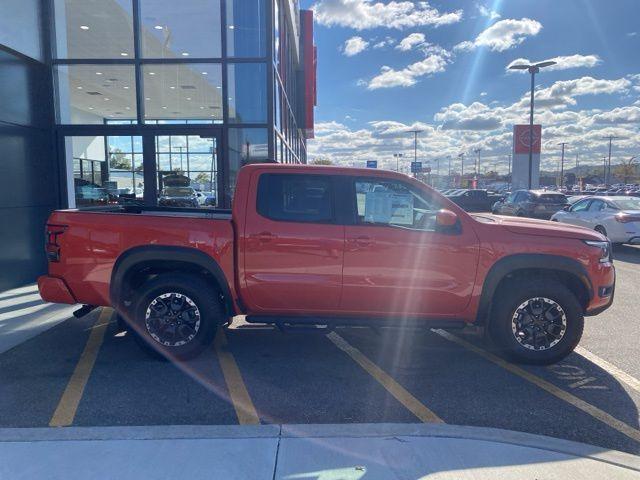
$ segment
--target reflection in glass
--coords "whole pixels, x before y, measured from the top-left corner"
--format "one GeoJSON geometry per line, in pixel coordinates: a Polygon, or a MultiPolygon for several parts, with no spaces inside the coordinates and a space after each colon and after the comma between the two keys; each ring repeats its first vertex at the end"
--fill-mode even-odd
{"type": "Polygon", "coordinates": [[[223,118],[222,105],[222,68],[220,64],[165,64],[163,65],[144,65],[142,71],[143,75],[145,114],[145,121],[149,123],[154,120],[165,120],[180,119],[198,120],[204,123],[221,123],[223,118]]]}
{"type": "Polygon", "coordinates": [[[142,56],[148,58],[213,58],[221,57],[221,33],[220,0],[140,0],[141,20],[142,56]]]}
{"type": "Polygon", "coordinates": [[[267,95],[266,90],[267,86],[266,69],[266,64],[262,63],[239,63],[239,64],[228,64],[228,89],[229,121],[236,123],[266,123],[267,119],[267,95]]]}
{"type": "Polygon", "coordinates": [[[266,55],[265,34],[265,0],[227,0],[226,4],[227,40],[227,55],[238,57],[263,57],[266,55]]]}
{"type": "Polygon", "coordinates": [[[156,155],[158,182],[158,202],[160,206],[183,207],[217,207],[219,200],[217,193],[217,146],[215,138],[204,138],[194,135],[165,135],[156,137],[156,155]]]}
{"type": "Polygon", "coordinates": [[[238,171],[243,166],[252,163],[257,163],[269,161],[268,152],[267,130],[259,128],[229,128],[228,132],[229,140],[228,144],[229,152],[229,179],[228,190],[229,198],[233,198],[238,171]]]}
{"type": "Polygon", "coordinates": [[[110,119],[136,119],[136,111],[134,70],[133,66],[123,65],[61,65],[56,67],[56,78],[58,98],[58,108],[59,122],[63,124],[101,124],[110,119]]]}
{"type": "Polygon", "coordinates": [[[78,136],[66,138],[65,144],[67,164],[72,170],[73,184],[72,189],[76,207],[108,205],[139,204],[143,202],[144,196],[144,173],[141,153],[135,153],[137,143],[141,141],[141,137],[125,136],[110,137],[98,136],[78,136]]]}
{"type": "Polygon", "coordinates": [[[86,59],[103,58],[107,59],[134,58],[133,39],[132,0],[54,0],[56,43],[56,58],[73,59],[86,59]]]}

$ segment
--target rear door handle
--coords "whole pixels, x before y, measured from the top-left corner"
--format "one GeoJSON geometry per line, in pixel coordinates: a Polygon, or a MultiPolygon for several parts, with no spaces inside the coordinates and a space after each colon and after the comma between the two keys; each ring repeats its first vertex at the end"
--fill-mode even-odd
{"type": "Polygon", "coordinates": [[[272,239],[277,238],[272,233],[268,232],[261,232],[259,233],[250,235],[251,238],[257,240],[261,243],[267,243],[271,241],[272,239]]]}
{"type": "Polygon", "coordinates": [[[366,236],[357,236],[359,237],[352,238],[351,241],[357,246],[362,248],[370,246],[374,243],[372,239],[370,237],[366,236]]]}

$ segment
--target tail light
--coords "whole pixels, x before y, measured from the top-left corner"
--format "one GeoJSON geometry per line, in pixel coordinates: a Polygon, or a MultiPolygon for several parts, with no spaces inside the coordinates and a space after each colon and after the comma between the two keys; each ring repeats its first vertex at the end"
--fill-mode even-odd
{"type": "Polygon", "coordinates": [[[619,213],[615,215],[615,219],[617,222],[624,223],[636,222],[640,222],[640,216],[621,213],[619,213]]]}
{"type": "Polygon", "coordinates": [[[47,259],[51,262],[60,262],[60,251],[59,236],[63,234],[67,227],[63,225],[46,224],[46,239],[45,248],[47,259]]]}

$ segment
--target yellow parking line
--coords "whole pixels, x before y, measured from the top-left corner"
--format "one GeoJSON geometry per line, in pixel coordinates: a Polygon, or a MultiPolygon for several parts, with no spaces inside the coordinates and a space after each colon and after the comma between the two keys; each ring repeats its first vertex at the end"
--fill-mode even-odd
{"type": "Polygon", "coordinates": [[[356,348],[351,345],[342,337],[334,332],[330,332],[327,337],[334,345],[347,354],[378,382],[394,397],[418,418],[425,423],[445,423],[436,414],[424,405],[389,375],[365,356],[365,355],[356,348]]]}
{"type": "Polygon", "coordinates": [[[48,426],[55,427],[60,427],[72,425],[76,414],[79,403],[82,398],[84,390],[91,373],[104,338],[105,332],[113,314],[112,308],[103,308],[90,333],[88,340],[62,396],[50,421],[48,426]]]}
{"type": "Polygon", "coordinates": [[[260,424],[259,417],[247,389],[238,366],[231,352],[229,351],[226,336],[221,327],[216,334],[214,345],[228,390],[240,425],[260,424]]]}
{"type": "Polygon", "coordinates": [[[595,406],[565,391],[551,383],[511,363],[444,330],[436,329],[434,332],[442,337],[467,349],[481,356],[487,360],[526,380],[562,400],[581,410],[594,418],[634,440],[640,443],[640,430],[634,428],[595,406]]]}

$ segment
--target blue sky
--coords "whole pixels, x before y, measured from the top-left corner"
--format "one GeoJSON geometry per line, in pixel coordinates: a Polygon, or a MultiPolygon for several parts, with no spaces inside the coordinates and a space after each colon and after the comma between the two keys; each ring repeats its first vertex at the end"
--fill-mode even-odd
{"type": "Polygon", "coordinates": [[[529,86],[529,75],[504,71],[514,59],[538,61],[559,57],[563,68],[541,72],[536,81],[540,103],[536,120],[543,124],[543,165],[549,167],[555,163],[560,141],[569,141],[568,154],[579,153],[585,162],[598,162],[606,148],[601,136],[612,135],[623,137],[616,142],[615,158],[640,154],[640,2],[633,0],[551,0],[437,1],[423,2],[368,0],[317,0],[302,2],[302,7],[316,10],[315,40],[318,47],[318,76],[317,139],[310,143],[311,157],[328,157],[337,162],[359,165],[369,158],[391,163],[393,152],[411,153],[412,142],[403,133],[413,127],[426,129],[418,151],[424,162],[481,148],[489,162],[505,169],[511,145],[510,133],[513,124],[527,122],[528,102],[523,100],[529,86]]]}

